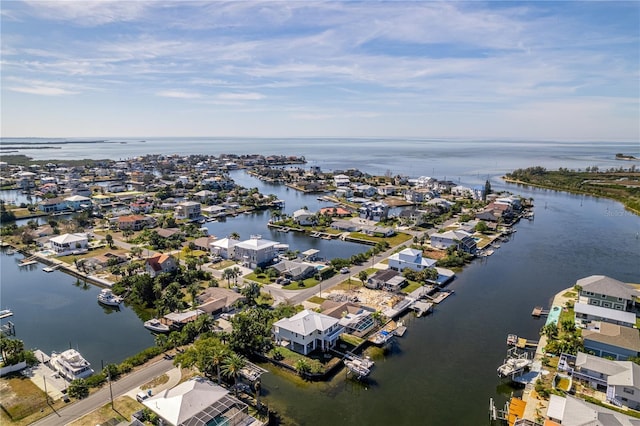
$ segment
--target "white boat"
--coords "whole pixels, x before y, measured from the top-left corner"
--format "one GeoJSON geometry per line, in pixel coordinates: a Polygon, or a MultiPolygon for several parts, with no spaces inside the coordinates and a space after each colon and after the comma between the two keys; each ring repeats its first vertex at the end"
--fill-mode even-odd
{"type": "Polygon", "coordinates": [[[368,357],[362,358],[350,355],[347,355],[347,357],[344,361],[345,366],[353,373],[360,378],[365,377],[369,375],[374,364],[374,362],[368,357]]]}
{"type": "Polygon", "coordinates": [[[97,298],[98,302],[108,306],[119,306],[123,301],[122,297],[113,294],[110,289],[102,289],[100,293],[98,294],[97,298]]]}
{"type": "Polygon", "coordinates": [[[507,339],[507,345],[511,346],[515,346],[518,342],[518,336],[514,334],[508,334],[507,339]]]}
{"type": "Polygon", "coordinates": [[[62,377],[70,381],[77,379],[84,379],[92,375],[94,371],[91,367],[89,362],[75,349],[69,349],[61,353],[52,352],[50,364],[62,377]]]}
{"type": "Polygon", "coordinates": [[[3,309],[5,310],[0,310],[0,319],[2,319],[13,316],[13,312],[9,309],[3,309]]]}
{"type": "Polygon", "coordinates": [[[394,331],[381,330],[372,336],[371,336],[369,340],[374,344],[380,346],[385,344],[389,342],[394,336],[394,331]]]}
{"type": "Polygon", "coordinates": [[[16,252],[12,249],[10,249],[5,252],[8,255],[14,255],[15,253],[16,252]]]}
{"type": "Polygon", "coordinates": [[[530,365],[532,364],[532,360],[525,358],[508,358],[504,364],[500,366],[497,370],[499,377],[507,377],[511,376],[520,372],[530,365]]]}
{"type": "Polygon", "coordinates": [[[161,323],[158,319],[154,318],[144,322],[144,327],[152,331],[160,333],[166,333],[170,331],[170,329],[168,325],[161,323]]]}

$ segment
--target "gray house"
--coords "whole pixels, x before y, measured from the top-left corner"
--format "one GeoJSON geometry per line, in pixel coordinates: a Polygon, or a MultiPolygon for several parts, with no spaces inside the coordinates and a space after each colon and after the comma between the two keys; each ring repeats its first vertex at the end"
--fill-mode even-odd
{"type": "Polygon", "coordinates": [[[576,285],[581,287],[579,298],[579,302],[595,306],[622,311],[631,311],[635,306],[635,299],[639,294],[637,290],[625,283],[603,275],[593,275],[588,277],[577,280],[576,285]]]}

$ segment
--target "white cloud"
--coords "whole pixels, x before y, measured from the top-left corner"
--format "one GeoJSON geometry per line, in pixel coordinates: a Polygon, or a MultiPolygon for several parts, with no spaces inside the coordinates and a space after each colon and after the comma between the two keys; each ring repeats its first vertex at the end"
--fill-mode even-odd
{"type": "Polygon", "coordinates": [[[167,90],[161,91],[156,93],[157,96],[164,97],[184,99],[197,99],[202,98],[202,95],[198,93],[190,92],[175,90],[167,90]]]}
{"type": "Polygon", "coordinates": [[[68,90],[57,87],[37,86],[12,86],[8,89],[15,92],[24,93],[38,95],[48,96],[52,96],[71,95],[77,94],[80,92],[72,91],[68,90]]]}
{"type": "Polygon", "coordinates": [[[72,21],[75,25],[82,26],[90,26],[107,24],[117,22],[122,22],[131,21],[142,17],[145,10],[155,2],[141,1],[113,0],[51,0],[47,1],[31,0],[25,0],[25,3],[29,5],[33,14],[42,18],[65,21],[72,21]]]}
{"type": "Polygon", "coordinates": [[[224,100],[260,100],[265,98],[265,96],[259,93],[220,93],[217,97],[224,100]]]}

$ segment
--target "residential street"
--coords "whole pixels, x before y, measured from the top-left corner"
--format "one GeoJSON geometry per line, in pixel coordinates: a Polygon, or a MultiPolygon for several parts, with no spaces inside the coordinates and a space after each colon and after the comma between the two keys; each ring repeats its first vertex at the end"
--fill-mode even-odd
{"type": "MultiPolygon", "coordinates": [[[[109,386],[105,385],[103,388],[91,395],[85,399],[75,402],[64,408],[34,423],[34,425],[49,426],[62,426],[81,417],[86,414],[106,404],[110,401],[110,393],[109,386]]],[[[161,360],[144,367],[113,382],[112,385],[113,397],[114,399],[126,393],[132,389],[142,385],[167,372],[173,368],[173,363],[171,360],[161,359],[161,360]]]]}

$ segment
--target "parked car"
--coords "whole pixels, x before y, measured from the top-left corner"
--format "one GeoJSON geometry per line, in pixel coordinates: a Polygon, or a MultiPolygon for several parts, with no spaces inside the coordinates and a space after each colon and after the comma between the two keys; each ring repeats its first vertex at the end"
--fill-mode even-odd
{"type": "Polygon", "coordinates": [[[343,267],[342,269],[341,267],[340,273],[345,274],[349,273],[350,272],[349,268],[345,267],[343,267]]]}

